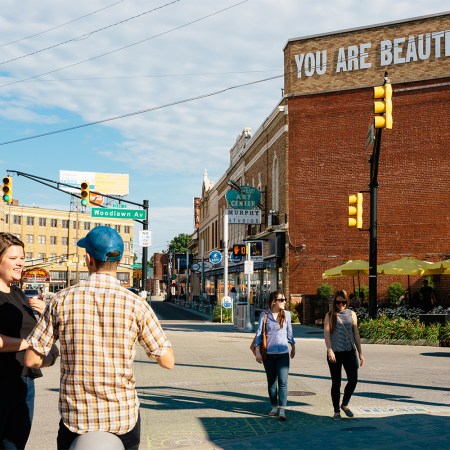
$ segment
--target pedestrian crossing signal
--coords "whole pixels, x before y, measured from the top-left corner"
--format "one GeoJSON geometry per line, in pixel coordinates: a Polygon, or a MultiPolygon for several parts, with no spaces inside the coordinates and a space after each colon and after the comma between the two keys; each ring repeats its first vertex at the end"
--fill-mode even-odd
{"type": "Polygon", "coordinates": [[[233,246],[233,254],[237,256],[239,255],[241,256],[245,256],[247,253],[247,246],[244,244],[237,244],[233,246]]]}

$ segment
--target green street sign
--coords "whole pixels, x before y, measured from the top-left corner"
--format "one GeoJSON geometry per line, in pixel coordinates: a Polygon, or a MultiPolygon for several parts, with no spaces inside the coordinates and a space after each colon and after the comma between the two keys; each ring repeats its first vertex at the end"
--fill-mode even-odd
{"type": "Polygon", "coordinates": [[[139,220],[146,220],[146,211],[144,210],[117,209],[115,208],[91,208],[91,217],[112,218],[122,219],[139,220]]]}

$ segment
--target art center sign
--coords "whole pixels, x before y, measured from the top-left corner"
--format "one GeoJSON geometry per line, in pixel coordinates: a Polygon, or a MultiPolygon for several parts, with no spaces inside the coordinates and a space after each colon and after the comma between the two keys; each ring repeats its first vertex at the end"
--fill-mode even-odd
{"type": "Polygon", "coordinates": [[[226,198],[231,208],[236,209],[256,209],[260,205],[261,195],[260,191],[256,187],[244,185],[239,187],[239,191],[234,189],[227,191],[226,198]]]}

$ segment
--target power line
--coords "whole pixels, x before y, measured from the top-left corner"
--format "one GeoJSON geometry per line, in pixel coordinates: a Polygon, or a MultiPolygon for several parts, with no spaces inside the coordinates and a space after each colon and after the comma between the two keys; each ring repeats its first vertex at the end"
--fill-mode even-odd
{"type": "Polygon", "coordinates": [[[225,92],[239,88],[256,84],[284,77],[284,74],[246,83],[229,87],[216,91],[185,99],[154,107],[117,116],[88,123],[53,131],[4,142],[0,142],[0,146],[34,139],[83,128],[129,117],[166,108],[193,101],[221,94],[225,92]]]}
{"type": "Polygon", "coordinates": [[[14,81],[1,85],[0,84],[0,88],[30,80],[36,78],[63,70],[69,68],[112,54],[137,45],[156,38],[165,35],[206,19],[214,16],[221,13],[238,6],[249,1],[250,0],[242,0],[242,1],[207,15],[184,24],[144,39],[114,50],[80,61],[66,66],[33,76],[20,80],[14,81]]]}
{"type": "Polygon", "coordinates": [[[1,62],[0,61],[0,65],[2,65],[15,61],[44,52],[44,51],[59,47],[60,46],[72,42],[86,39],[97,33],[127,22],[143,16],[161,9],[167,7],[182,0],[174,0],[170,2],[158,7],[152,9],[131,17],[122,20],[106,26],[84,34],[68,40],[55,44],[45,48],[40,49],[30,53],[1,62]]]}
{"type": "Polygon", "coordinates": [[[27,36],[19,39],[2,44],[0,44],[0,48],[6,46],[26,40],[35,37],[49,32],[62,27],[69,24],[90,16],[107,9],[118,4],[123,2],[127,0],[120,0],[103,8],[97,10],[64,23],[51,28],[32,35],[27,36]]]}

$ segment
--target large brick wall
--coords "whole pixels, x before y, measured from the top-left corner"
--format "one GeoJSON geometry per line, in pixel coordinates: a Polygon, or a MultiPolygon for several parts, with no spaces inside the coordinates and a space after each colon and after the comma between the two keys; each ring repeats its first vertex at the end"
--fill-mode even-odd
{"type": "MultiPolygon", "coordinates": [[[[369,158],[373,147],[365,148],[367,128],[373,119],[372,108],[372,92],[369,88],[351,91],[298,97],[289,99],[289,199],[290,251],[290,293],[314,294],[318,286],[325,281],[320,277],[323,271],[351,259],[369,259],[369,236],[367,232],[347,227],[348,194],[369,188],[369,158]]],[[[402,84],[393,79],[393,109],[394,125],[393,130],[383,130],[380,157],[378,203],[378,264],[409,255],[432,261],[450,256],[449,232],[450,228],[450,159],[449,155],[450,79],[445,79],[412,84],[402,84]]],[[[382,296],[388,284],[397,281],[407,284],[407,278],[379,276],[379,292],[382,296]]],[[[352,278],[340,278],[328,283],[351,290],[352,278]]],[[[369,226],[369,193],[364,193],[364,227],[369,226]]],[[[368,281],[362,277],[362,283],[368,286],[368,281]]],[[[413,286],[417,279],[410,277],[413,286]]]]}

